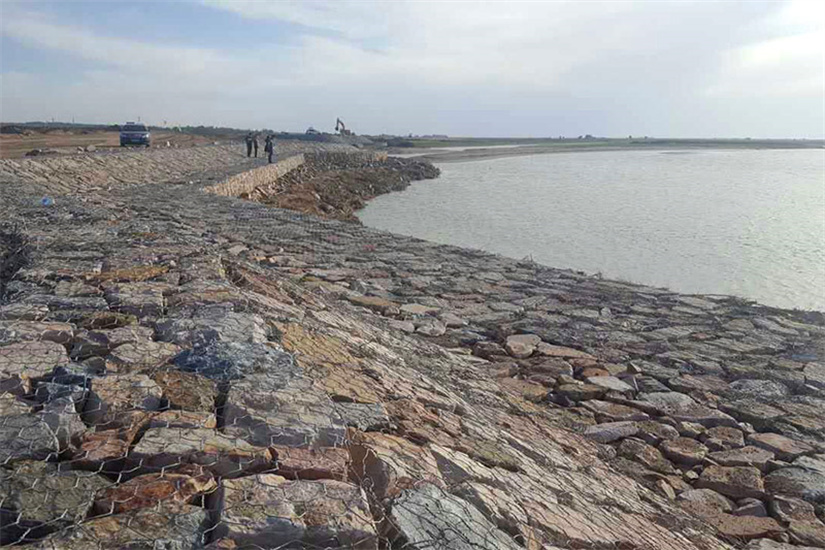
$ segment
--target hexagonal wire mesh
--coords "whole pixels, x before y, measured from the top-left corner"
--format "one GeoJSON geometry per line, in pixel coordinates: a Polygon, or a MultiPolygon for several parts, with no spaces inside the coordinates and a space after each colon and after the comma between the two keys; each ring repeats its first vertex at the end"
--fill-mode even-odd
{"type": "MultiPolygon", "coordinates": [[[[548,387],[596,364],[592,356],[569,348],[547,347],[547,356],[517,362],[496,342],[519,329],[600,351],[607,366],[644,352],[637,333],[671,329],[649,310],[698,323],[704,314],[688,311],[678,296],[433,244],[211,194],[189,185],[139,185],[90,190],[79,171],[76,184],[89,192],[59,195],[48,208],[33,198],[33,190],[12,180],[0,185],[7,220],[0,233],[0,544],[53,549],[176,548],[612,548],[727,548],[705,526],[671,508],[664,498],[608,468],[597,456],[616,456],[567,430],[624,409],[582,409],[573,413],[545,402],[548,387]],[[626,314],[599,317],[609,332],[582,320],[605,302],[626,314]]],[[[790,349],[807,345],[816,328],[776,315],[774,336],[790,349]]],[[[819,403],[801,390],[787,403],[802,428],[819,403]]],[[[761,312],[721,298],[717,315],[754,317],[761,312]]],[[[651,361],[636,363],[659,378],[636,377],[651,386],[671,370],[651,361]]],[[[266,197],[282,191],[281,184],[260,191],[266,197]]],[[[713,369],[713,360],[693,367],[713,369]]],[[[741,350],[738,365],[750,358],[741,350]]],[[[682,352],[699,346],[690,340],[682,352]]]]}

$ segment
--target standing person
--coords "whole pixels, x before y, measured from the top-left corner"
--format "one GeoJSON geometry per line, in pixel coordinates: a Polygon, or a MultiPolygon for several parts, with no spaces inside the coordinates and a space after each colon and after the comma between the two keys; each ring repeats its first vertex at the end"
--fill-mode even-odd
{"type": "Polygon", "coordinates": [[[252,147],[253,137],[251,132],[250,132],[246,135],[245,140],[247,151],[247,156],[251,158],[252,151],[252,147]]]}
{"type": "Polygon", "coordinates": [[[271,134],[266,137],[264,150],[268,155],[268,163],[272,164],[272,160],[274,152],[274,138],[271,134]]]}
{"type": "Polygon", "coordinates": [[[256,159],[258,156],[258,147],[259,147],[257,134],[254,134],[253,137],[254,155],[256,159]]]}

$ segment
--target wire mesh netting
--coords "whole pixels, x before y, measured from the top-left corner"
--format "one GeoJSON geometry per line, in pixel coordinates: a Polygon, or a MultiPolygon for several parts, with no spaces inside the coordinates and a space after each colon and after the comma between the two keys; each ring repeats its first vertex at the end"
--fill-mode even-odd
{"type": "Polygon", "coordinates": [[[7,214],[0,238],[0,544],[36,549],[246,549],[271,548],[537,549],[569,548],[702,549],[731,548],[750,538],[800,543],[813,541],[822,527],[816,494],[766,495],[771,474],[755,465],[754,493],[741,478],[704,484],[731,498],[792,499],[794,513],[726,524],[731,513],[699,516],[680,510],[671,500],[702,486],[714,467],[740,467],[720,456],[690,464],[661,442],[689,438],[709,453],[770,446],[758,432],[777,432],[797,446],[775,445],[769,459],[813,473],[823,450],[818,352],[823,332],[816,320],[749,305],[735,298],[700,299],[424,242],[200,191],[189,184],[139,185],[57,197],[45,207],[27,186],[8,180],[0,188],[7,214]],[[770,399],[747,396],[740,379],[771,381],[789,389],[770,399]],[[768,361],[785,376],[764,375],[768,361]],[[745,425],[773,414],[773,424],[745,425]]]}

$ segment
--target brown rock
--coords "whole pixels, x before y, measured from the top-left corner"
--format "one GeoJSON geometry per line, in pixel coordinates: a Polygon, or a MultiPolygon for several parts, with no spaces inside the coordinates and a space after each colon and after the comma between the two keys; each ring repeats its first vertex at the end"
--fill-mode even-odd
{"type": "Polygon", "coordinates": [[[664,474],[671,474],[675,473],[674,467],[664,458],[659,450],[639,440],[633,439],[624,439],[619,447],[618,452],[620,456],[632,460],[641,464],[652,471],[664,474]]]}
{"type": "Polygon", "coordinates": [[[344,448],[297,448],[277,446],[272,446],[270,451],[277,463],[277,474],[288,479],[300,479],[307,480],[328,479],[344,481],[347,477],[349,468],[349,454],[344,448]]]}
{"type": "Polygon", "coordinates": [[[151,370],[166,364],[181,351],[180,347],[172,343],[148,341],[138,341],[140,342],[127,343],[116,347],[107,358],[107,368],[113,372],[124,373],[151,370]]]}
{"type": "Polygon", "coordinates": [[[374,492],[378,499],[396,496],[406,489],[411,488],[423,480],[443,486],[441,475],[435,459],[428,449],[416,445],[400,437],[373,432],[365,433],[350,429],[349,434],[350,445],[349,450],[352,462],[351,470],[352,478],[362,484],[366,482],[371,483],[374,492]]]}
{"type": "Polygon", "coordinates": [[[702,444],[691,438],[680,437],[675,439],[664,441],[659,447],[665,457],[674,462],[689,466],[693,466],[701,463],[707,453],[707,448],[702,444]]]}
{"type": "Polygon", "coordinates": [[[306,481],[289,481],[278,475],[260,474],[254,476],[222,481],[224,496],[219,522],[215,529],[215,537],[232,539],[241,548],[259,547],[264,548],[288,547],[294,545],[329,548],[342,546],[361,550],[378,549],[378,538],[365,494],[359,486],[332,480],[306,481]]]}
{"type": "Polygon", "coordinates": [[[156,382],[142,374],[125,374],[123,375],[112,375],[92,380],[92,392],[84,406],[83,419],[87,424],[102,426],[104,430],[128,425],[133,412],[155,411],[159,408],[162,396],[162,391],[156,382]]]}
{"type": "Polygon", "coordinates": [[[197,412],[181,410],[168,410],[153,414],[149,423],[148,428],[205,428],[212,429],[216,428],[217,420],[215,414],[210,412],[197,412]]]}
{"type": "Polygon", "coordinates": [[[583,402],[582,406],[595,414],[600,421],[610,421],[614,422],[623,421],[641,421],[648,420],[649,416],[645,413],[631,407],[607,401],[593,400],[583,402]]]}
{"type": "Polygon", "coordinates": [[[189,411],[204,412],[211,412],[215,410],[218,393],[215,382],[197,374],[175,370],[161,371],[154,375],[154,380],[162,390],[163,398],[167,400],[172,408],[189,411]]]}
{"type": "Polygon", "coordinates": [[[723,466],[749,466],[758,468],[761,472],[767,472],[767,465],[774,457],[772,452],[756,447],[749,446],[738,449],[710,453],[707,457],[714,462],[723,466]]]}
{"type": "Polygon", "coordinates": [[[722,535],[735,538],[747,540],[777,536],[786,530],[774,519],[767,517],[745,516],[737,516],[726,514],[722,514],[709,521],[722,535]]]}
{"type": "Polygon", "coordinates": [[[639,437],[649,444],[657,447],[662,441],[675,439],[679,436],[679,432],[673,426],[652,420],[640,421],[635,423],[639,430],[639,437]]]}
{"type": "Polygon", "coordinates": [[[776,457],[780,460],[791,462],[797,457],[814,452],[814,448],[807,444],[775,433],[756,433],[748,436],[748,441],[751,445],[762,448],[774,453],[776,457]]]}
{"type": "Polygon", "coordinates": [[[711,465],[705,468],[696,484],[696,488],[708,488],[731,498],[738,499],[750,497],[759,498],[764,495],[764,485],[759,470],[752,467],[727,467],[711,465]]]}
{"type": "Polygon", "coordinates": [[[573,401],[586,401],[592,399],[598,399],[604,396],[608,392],[607,388],[591,384],[562,384],[555,389],[555,393],[568,398],[573,401]]]}
{"type": "Polygon", "coordinates": [[[608,370],[596,367],[589,367],[582,370],[581,377],[585,379],[592,377],[603,377],[610,376],[610,372],[608,370]]]}
{"type": "Polygon", "coordinates": [[[348,301],[357,306],[364,307],[382,313],[388,312],[397,309],[397,304],[394,303],[388,300],[372,296],[351,295],[346,297],[348,301]]]}
{"type": "Polygon", "coordinates": [[[702,440],[709,450],[714,451],[721,451],[743,447],[744,445],[744,434],[740,429],[726,426],[718,426],[707,430],[702,436],[702,440]]]}
{"type": "Polygon", "coordinates": [[[697,506],[716,513],[722,512],[727,513],[732,511],[734,507],[734,503],[730,500],[722,495],[710,489],[693,489],[681,493],[676,499],[681,503],[690,503],[695,511],[697,506]]]}
{"type": "Polygon", "coordinates": [[[537,403],[543,401],[546,397],[548,392],[545,386],[525,380],[521,380],[510,378],[499,379],[499,384],[508,391],[509,391],[528,401],[537,403]]]}
{"type": "Polygon", "coordinates": [[[228,436],[214,430],[204,429],[153,428],[147,431],[129,454],[128,460],[130,468],[149,473],[160,471],[171,466],[183,464],[195,464],[203,466],[216,476],[231,477],[267,470],[273,470],[276,466],[272,453],[269,449],[254,446],[241,439],[228,436]]]}
{"type": "Polygon", "coordinates": [[[173,501],[166,501],[156,508],[141,509],[133,512],[96,518],[82,523],[75,528],[58,532],[43,540],[28,546],[28,550],[86,550],[102,548],[197,548],[203,543],[202,526],[207,516],[206,511],[201,507],[179,504],[173,501]]]}
{"type": "Polygon", "coordinates": [[[538,336],[531,334],[520,334],[509,336],[506,341],[505,346],[506,351],[512,356],[516,358],[523,358],[530,357],[533,353],[541,340],[538,336]]]}
{"type": "Polygon", "coordinates": [[[583,359],[596,360],[596,357],[576,349],[553,345],[542,342],[537,345],[536,350],[538,354],[546,356],[555,357],[568,358],[583,359]]]}
{"type": "Polygon", "coordinates": [[[129,451],[130,443],[121,431],[113,429],[95,432],[89,431],[84,434],[78,449],[73,458],[72,464],[76,468],[87,470],[114,471],[118,469],[118,464],[125,459],[129,451]]]}
{"type": "Polygon", "coordinates": [[[573,368],[568,362],[563,359],[557,358],[551,358],[532,364],[529,368],[530,372],[549,375],[555,377],[561,376],[562,375],[573,376],[573,368]]]}
{"type": "Polygon", "coordinates": [[[158,474],[151,474],[139,476],[119,485],[102,490],[96,496],[94,506],[94,515],[119,514],[145,508],[156,507],[160,502],[173,501],[182,504],[188,503],[193,497],[215,491],[218,486],[213,477],[207,473],[192,471],[192,475],[177,471],[158,474]]]}

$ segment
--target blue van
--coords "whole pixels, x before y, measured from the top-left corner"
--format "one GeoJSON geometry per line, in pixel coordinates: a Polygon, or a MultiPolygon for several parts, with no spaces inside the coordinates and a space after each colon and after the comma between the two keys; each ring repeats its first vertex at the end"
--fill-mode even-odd
{"type": "Polygon", "coordinates": [[[120,137],[120,146],[123,147],[129,145],[142,145],[148,147],[150,146],[150,132],[147,126],[141,123],[127,122],[125,125],[121,126],[120,137]]]}

